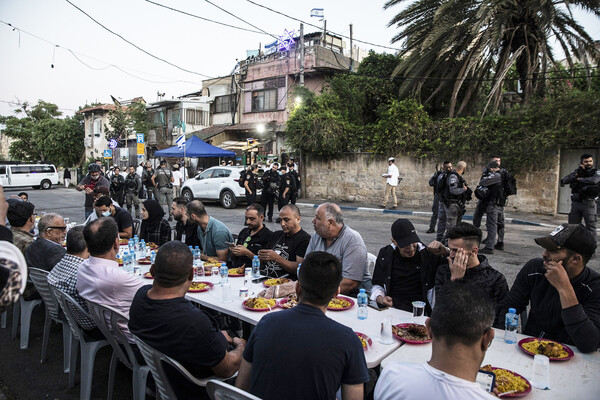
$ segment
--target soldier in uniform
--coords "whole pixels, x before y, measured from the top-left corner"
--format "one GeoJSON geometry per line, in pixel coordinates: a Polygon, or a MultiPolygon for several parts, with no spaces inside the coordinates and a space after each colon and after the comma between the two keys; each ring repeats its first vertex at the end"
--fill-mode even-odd
{"type": "Polygon", "coordinates": [[[279,188],[281,178],[278,172],[279,164],[275,162],[271,164],[271,169],[265,172],[262,177],[263,185],[263,189],[262,194],[261,203],[266,212],[268,216],[268,221],[273,222],[272,218],[273,214],[273,207],[275,199],[278,198],[279,188]]]}
{"type": "MultiPolygon", "coordinates": [[[[170,206],[173,201],[173,183],[174,181],[173,172],[167,168],[167,164],[165,160],[161,160],[159,167],[151,178],[152,182],[158,190],[158,200],[163,209],[166,212],[170,213],[170,206]]],[[[169,217],[170,222],[174,219],[171,213],[169,217]]]]}
{"type": "Polygon", "coordinates": [[[500,206],[503,202],[502,174],[500,172],[500,167],[497,161],[490,161],[487,166],[487,172],[480,180],[478,187],[482,187],[487,188],[487,194],[485,198],[481,198],[479,201],[485,204],[486,224],[487,236],[484,248],[479,250],[479,254],[493,254],[498,227],[498,216],[501,210],[500,206]]]}
{"type": "Polygon", "coordinates": [[[451,171],[452,166],[450,161],[444,161],[442,169],[436,171],[432,176],[429,181],[429,186],[433,187],[434,195],[432,209],[432,215],[430,221],[430,225],[428,231],[425,233],[435,233],[435,229],[438,218],[439,201],[440,193],[438,193],[438,180],[440,176],[447,172],[451,171]],[[447,168],[448,164],[450,167],[449,171],[447,168]]]}
{"type": "Polygon", "coordinates": [[[597,213],[597,207],[596,200],[600,194],[600,170],[595,168],[593,162],[593,156],[590,154],[583,154],[580,158],[580,166],[561,180],[561,185],[569,184],[572,192],[571,199],[571,209],[568,215],[568,224],[579,224],[583,218],[586,228],[591,232],[597,243],[596,229],[597,213]]]}
{"type": "Polygon", "coordinates": [[[256,174],[258,170],[258,164],[252,164],[245,173],[246,175],[244,180],[245,194],[248,205],[250,205],[256,202],[256,194],[258,187],[258,178],[256,174]]]}
{"type": "Polygon", "coordinates": [[[281,177],[279,189],[278,206],[278,211],[280,211],[283,207],[289,203],[292,183],[291,184],[292,179],[290,175],[286,173],[287,167],[283,166],[279,169],[279,173],[281,177]]]}
{"type": "Polygon", "coordinates": [[[142,186],[141,180],[140,176],[136,172],[135,168],[132,164],[129,168],[129,172],[124,181],[126,210],[133,216],[133,209],[135,209],[135,218],[140,219],[139,199],[138,194],[142,186]]]}
{"type": "Polygon", "coordinates": [[[446,217],[446,227],[444,237],[447,235],[448,231],[454,227],[457,223],[461,221],[465,211],[465,202],[469,199],[472,192],[464,178],[462,176],[466,171],[467,165],[465,161],[459,161],[454,170],[448,173],[445,181],[444,190],[442,196],[446,217]]]}
{"type": "Polygon", "coordinates": [[[443,166],[442,174],[439,174],[436,180],[436,189],[438,196],[437,223],[437,234],[435,240],[440,242],[443,241],[446,228],[446,215],[445,208],[443,205],[443,195],[447,177],[450,172],[452,171],[453,167],[452,162],[446,161],[443,166]]]}
{"type": "Polygon", "coordinates": [[[290,185],[291,183],[290,192],[290,204],[296,204],[296,202],[301,181],[300,177],[298,173],[295,169],[295,165],[292,159],[288,166],[288,174],[290,177],[290,185]]]}
{"type": "Polygon", "coordinates": [[[119,206],[122,207],[124,202],[124,179],[120,172],[120,168],[116,165],[110,178],[110,197],[119,203],[119,206]]]}

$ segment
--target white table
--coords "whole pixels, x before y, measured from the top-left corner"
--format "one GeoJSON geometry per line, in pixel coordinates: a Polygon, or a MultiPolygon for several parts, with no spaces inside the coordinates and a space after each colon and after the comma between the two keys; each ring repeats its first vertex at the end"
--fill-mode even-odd
{"type": "MultiPolygon", "coordinates": [[[[373,368],[377,366],[387,357],[400,347],[402,343],[394,338],[393,344],[387,345],[381,344],[378,340],[380,332],[381,323],[385,317],[392,316],[392,324],[411,322],[412,313],[394,309],[379,311],[369,308],[368,320],[359,320],[356,315],[356,304],[351,309],[343,311],[328,311],[326,316],[358,332],[365,334],[372,339],[372,347],[364,353],[366,358],[368,368],[373,368]]],[[[268,312],[260,312],[247,310],[242,305],[242,300],[238,298],[239,288],[243,287],[244,277],[230,277],[231,288],[233,301],[229,303],[222,303],[221,298],[221,290],[217,279],[213,276],[207,276],[199,280],[211,282],[215,285],[213,289],[205,292],[187,293],[186,298],[191,301],[211,309],[239,319],[252,325],[256,325],[264,315],[270,312],[279,312],[283,310],[278,307],[268,312]]],[[[261,282],[250,287],[248,292],[257,294],[265,288],[261,282]]],[[[140,269],[143,274],[149,270],[149,266],[141,264],[140,269]]]]}
{"type": "MultiPolygon", "coordinates": [[[[574,351],[575,355],[570,361],[550,361],[550,374],[551,390],[542,390],[534,388],[526,398],[531,400],[538,399],[600,399],[600,352],[585,354],[578,351],[575,346],[568,346],[574,351]]],[[[496,336],[486,354],[483,365],[490,364],[495,367],[501,367],[519,373],[530,381],[533,369],[533,357],[522,352],[516,344],[508,344],[503,341],[504,330],[496,330],[496,336]]],[[[383,368],[392,361],[399,361],[418,364],[427,362],[431,357],[431,343],[427,344],[417,345],[406,344],[385,359],[382,363],[383,368]]],[[[519,340],[527,336],[518,334],[519,340]]]]}

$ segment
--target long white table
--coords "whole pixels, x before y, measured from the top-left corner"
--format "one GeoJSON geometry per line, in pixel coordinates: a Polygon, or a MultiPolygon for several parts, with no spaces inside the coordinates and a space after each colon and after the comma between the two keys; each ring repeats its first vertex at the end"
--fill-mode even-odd
{"type": "MultiPolygon", "coordinates": [[[[394,309],[379,311],[369,308],[368,319],[359,321],[356,314],[358,306],[354,305],[351,309],[343,311],[328,311],[326,316],[356,331],[365,334],[371,338],[373,346],[365,352],[366,361],[369,368],[373,368],[377,366],[387,357],[400,347],[402,343],[396,339],[389,345],[384,345],[378,341],[382,321],[386,317],[392,317],[392,324],[411,322],[412,313],[394,309]]],[[[239,288],[243,287],[244,277],[229,277],[233,301],[229,303],[221,302],[221,290],[217,279],[213,276],[207,276],[198,280],[214,283],[214,289],[205,292],[189,293],[185,297],[195,303],[239,319],[252,325],[256,325],[265,314],[275,312],[279,312],[283,309],[278,307],[269,312],[260,312],[247,310],[242,305],[243,300],[238,298],[239,288]]],[[[255,283],[248,293],[256,295],[265,288],[262,283],[255,283]]],[[[140,269],[143,274],[149,270],[149,266],[140,265],[140,269]]]]}
{"type": "MultiPolygon", "coordinates": [[[[568,361],[550,361],[550,378],[551,386],[550,390],[542,390],[533,388],[526,398],[531,400],[540,399],[600,399],[600,352],[584,354],[578,351],[575,346],[569,346],[576,355],[568,361]]],[[[533,370],[533,357],[522,352],[516,344],[508,344],[503,341],[504,330],[496,330],[496,336],[486,354],[483,365],[490,364],[495,367],[500,367],[519,373],[530,381],[533,370]]],[[[431,357],[431,344],[414,345],[406,344],[382,361],[383,368],[391,362],[398,361],[419,364],[427,362],[431,357]]],[[[527,336],[518,334],[519,340],[527,336]]]]}

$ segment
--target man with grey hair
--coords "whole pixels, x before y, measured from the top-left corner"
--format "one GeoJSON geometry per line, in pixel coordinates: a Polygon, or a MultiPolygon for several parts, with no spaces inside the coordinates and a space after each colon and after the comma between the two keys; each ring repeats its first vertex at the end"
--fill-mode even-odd
{"type": "Polygon", "coordinates": [[[361,235],[356,231],[344,224],[341,209],[336,203],[323,203],[316,210],[315,216],[312,220],[315,232],[312,236],[306,251],[306,255],[314,251],[323,251],[337,256],[343,266],[342,279],[340,286],[342,294],[356,296],[360,288],[371,289],[371,277],[367,271],[367,250],[361,235]]]}

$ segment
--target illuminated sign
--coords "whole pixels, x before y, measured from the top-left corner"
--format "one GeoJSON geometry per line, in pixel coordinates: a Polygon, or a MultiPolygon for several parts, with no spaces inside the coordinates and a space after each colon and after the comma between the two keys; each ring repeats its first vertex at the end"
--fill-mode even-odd
{"type": "Polygon", "coordinates": [[[117,147],[118,147],[118,141],[115,139],[110,139],[108,143],[109,148],[113,149],[117,147]]]}

